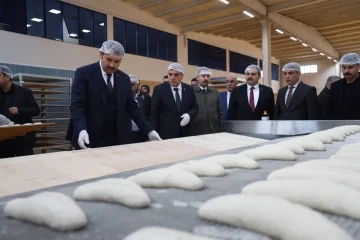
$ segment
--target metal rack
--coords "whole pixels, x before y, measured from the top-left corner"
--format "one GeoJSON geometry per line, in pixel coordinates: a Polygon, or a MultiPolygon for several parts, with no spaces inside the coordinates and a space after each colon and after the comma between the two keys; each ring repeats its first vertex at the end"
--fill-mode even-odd
{"type": "Polygon", "coordinates": [[[56,123],[54,125],[42,130],[36,131],[37,141],[34,147],[34,153],[43,153],[67,150],[71,150],[71,146],[69,142],[65,140],[66,132],[70,117],[70,108],[71,83],[72,79],[70,78],[50,76],[38,75],[20,73],[14,75],[13,80],[18,85],[31,89],[36,100],[40,108],[40,115],[33,118],[33,122],[52,123],[56,123]]]}

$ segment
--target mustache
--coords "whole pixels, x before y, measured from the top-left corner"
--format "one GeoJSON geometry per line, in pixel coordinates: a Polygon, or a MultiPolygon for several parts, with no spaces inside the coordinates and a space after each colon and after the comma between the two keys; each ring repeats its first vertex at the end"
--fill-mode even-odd
{"type": "Polygon", "coordinates": [[[349,75],[353,75],[350,73],[347,73],[343,74],[344,76],[349,75]]]}

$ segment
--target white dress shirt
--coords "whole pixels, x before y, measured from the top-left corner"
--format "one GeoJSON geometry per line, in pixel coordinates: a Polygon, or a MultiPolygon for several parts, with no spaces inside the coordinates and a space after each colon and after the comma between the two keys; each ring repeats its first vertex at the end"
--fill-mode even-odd
{"type": "Polygon", "coordinates": [[[174,91],[174,88],[178,88],[179,90],[178,91],[180,98],[181,102],[182,100],[182,84],[181,83],[177,86],[179,87],[175,87],[171,86],[172,93],[174,97],[176,103],[176,91],[174,91]]]}
{"type": "MultiPolygon", "coordinates": [[[[253,91],[254,99],[254,105],[256,108],[259,97],[259,84],[256,85],[252,87],[254,87],[253,91]]],[[[251,87],[248,83],[247,86],[247,90],[248,102],[250,105],[250,97],[251,89],[252,85],[251,87]]]]}
{"type": "MultiPolygon", "coordinates": [[[[106,85],[107,87],[107,74],[103,69],[101,63],[101,59],[99,62],[101,71],[102,73],[102,75],[106,85]]],[[[114,75],[113,73],[110,80],[113,87],[114,87],[114,75]]]]}
{"type": "Polygon", "coordinates": [[[201,90],[205,90],[205,93],[207,91],[207,87],[203,87],[199,85],[198,85],[201,90]]]}
{"type": "MultiPolygon", "coordinates": [[[[292,92],[292,96],[293,96],[296,89],[300,82],[300,81],[293,86],[291,87],[293,87],[292,92]]],[[[289,90],[291,86],[289,84],[286,92],[285,105],[288,97],[289,91],[289,90]]]]}
{"type": "Polygon", "coordinates": [[[227,93],[227,110],[229,106],[230,96],[231,98],[231,94],[228,90],[227,93]]]}

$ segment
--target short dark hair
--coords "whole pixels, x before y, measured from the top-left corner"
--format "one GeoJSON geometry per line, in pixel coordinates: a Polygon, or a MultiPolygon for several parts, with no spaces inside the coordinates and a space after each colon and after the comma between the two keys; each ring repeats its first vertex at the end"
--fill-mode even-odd
{"type": "Polygon", "coordinates": [[[198,81],[197,78],[193,78],[192,77],[191,82],[196,81],[197,82],[198,81]]]}
{"type": "Polygon", "coordinates": [[[166,75],[162,78],[168,78],[168,75],[166,75]]]}
{"type": "Polygon", "coordinates": [[[148,85],[142,85],[141,88],[145,87],[146,88],[148,93],[150,94],[150,86],[148,85]]]}

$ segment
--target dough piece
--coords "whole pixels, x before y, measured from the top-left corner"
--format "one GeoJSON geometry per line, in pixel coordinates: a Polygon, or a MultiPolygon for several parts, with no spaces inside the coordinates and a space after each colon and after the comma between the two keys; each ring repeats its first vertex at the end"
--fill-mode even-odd
{"type": "Polygon", "coordinates": [[[340,136],[340,134],[328,131],[319,131],[321,132],[316,132],[316,134],[320,134],[324,136],[326,136],[332,139],[332,141],[345,141],[345,137],[341,134],[340,136]]]}
{"type": "Polygon", "coordinates": [[[318,240],[322,239],[331,240],[350,240],[352,238],[338,226],[327,219],[322,214],[302,205],[292,203],[284,199],[273,196],[245,194],[238,194],[234,195],[228,195],[217,197],[206,202],[200,207],[199,212],[200,217],[207,220],[230,225],[237,227],[244,228],[254,231],[259,232],[277,239],[288,240],[318,240]]]}
{"type": "Polygon", "coordinates": [[[288,149],[294,153],[297,154],[303,154],[305,153],[305,149],[301,147],[301,146],[294,143],[292,143],[287,141],[283,141],[276,144],[279,145],[288,149]]]}
{"type": "Polygon", "coordinates": [[[123,240],[216,240],[214,239],[205,237],[182,231],[175,229],[162,227],[158,227],[152,226],[154,227],[145,227],[138,230],[126,236],[123,240]]]}
{"type": "Polygon", "coordinates": [[[140,208],[149,206],[151,202],[148,196],[144,190],[140,186],[134,182],[126,179],[114,178],[110,178],[82,185],[75,189],[73,196],[76,200],[95,201],[101,201],[121,204],[130,207],[136,208],[140,208]]]}
{"type": "Polygon", "coordinates": [[[21,125],[25,126],[28,125],[32,125],[32,123],[26,123],[21,125]]]}
{"type": "Polygon", "coordinates": [[[360,126],[358,125],[348,125],[346,126],[350,127],[356,131],[354,132],[358,132],[356,133],[360,132],[360,126]]]}
{"type": "Polygon", "coordinates": [[[337,160],[354,159],[354,160],[359,159],[360,161],[360,155],[359,157],[360,151],[349,152],[349,151],[347,152],[343,152],[337,153],[331,156],[330,155],[330,159],[339,159],[337,160]]]}
{"type": "Polygon", "coordinates": [[[251,194],[272,195],[283,198],[295,203],[301,204],[314,209],[334,214],[342,215],[356,219],[360,219],[360,205],[358,204],[360,201],[360,192],[354,188],[341,184],[329,181],[315,180],[303,180],[281,179],[283,180],[267,181],[261,181],[249,184],[242,189],[242,193],[251,194]]]}
{"type": "Polygon", "coordinates": [[[338,169],[356,172],[360,174],[360,164],[354,163],[355,162],[350,162],[339,160],[333,159],[335,160],[321,159],[315,159],[317,160],[312,160],[300,163],[294,165],[294,167],[310,168],[327,169],[333,169],[337,170],[338,169]]]}
{"type": "Polygon", "coordinates": [[[277,145],[279,146],[271,146],[267,147],[266,145],[263,146],[247,150],[244,151],[239,153],[239,155],[244,155],[253,159],[256,160],[296,160],[296,156],[293,152],[289,150],[284,147],[277,145]]]}
{"type": "Polygon", "coordinates": [[[347,126],[340,126],[338,127],[332,128],[332,130],[337,130],[344,133],[348,136],[356,133],[357,132],[347,126]]]}
{"type": "Polygon", "coordinates": [[[215,177],[227,175],[226,174],[224,167],[217,163],[213,162],[209,162],[191,161],[181,163],[170,166],[172,168],[179,168],[193,173],[198,176],[207,177],[215,177]]]}
{"type": "Polygon", "coordinates": [[[41,122],[36,122],[32,124],[39,125],[44,124],[41,122]]]}
{"type": "Polygon", "coordinates": [[[337,153],[346,152],[360,152],[360,143],[354,143],[352,144],[348,144],[341,147],[337,152],[337,153]]]}
{"type": "Polygon", "coordinates": [[[326,144],[330,144],[332,143],[332,139],[329,137],[320,133],[315,133],[307,135],[313,137],[315,137],[316,138],[322,142],[326,144]]]}
{"type": "Polygon", "coordinates": [[[41,225],[47,226],[56,230],[67,231],[81,228],[87,225],[87,217],[81,208],[77,205],[75,201],[68,196],[61,193],[51,192],[41,192],[26,198],[19,198],[12,200],[5,205],[4,210],[5,215],[9,217],[30,222],[41,225]]]}
{"type": "Polygon", "coordinates": [[[235,154],[224,154],[222,155],[217,155],[207,158],[199,160],[199,161],[204,162],[213,162],[217,163],[221,165],[225,168],[235,168],[254,169],[259,168],[259,166],[257,162],[251,158],[250,158],[246,156],[235,154]]]}
{"type": "Polygon", "coordinates": [[[325,151],[326,149],[325,145],[321,141],[316,138],[312,136],[307,136],[305,137],[299,137],[288,140],[289,142],[294,143],[301,146],[302,147],[306,150],[311,151],[325,151]]]}
{"type": "Polygon", "coordinates": [[[162,168],[160,169],[151,170],[144,172],[140,173],[130,177],[128,179],[133,181],[137,183],[141,186],[147,188],[178,188],[188,190],[198,190],[203,189],[204,185],[202,181],[199,177],[192,173],[188,171],[180,169],[174,168],[162,168]]]}
{"type": "Polygon", "coordinates": [[[344,172],[328,169],[312,169],[289,167],[287,167],[282,169],[274,171],[268,175],[267,180],[292,179],[310,179],[328,181],[334,182],[346,185],[360,191],[360,175],[354,174],[348,174],[345,170],[344,172]]]}

